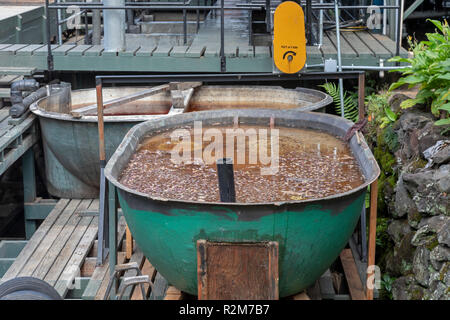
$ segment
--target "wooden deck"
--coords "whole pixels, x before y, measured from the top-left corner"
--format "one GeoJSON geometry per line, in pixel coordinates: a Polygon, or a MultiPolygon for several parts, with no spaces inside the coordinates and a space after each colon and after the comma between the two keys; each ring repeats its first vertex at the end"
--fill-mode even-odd
{"type": "MultiPolygon", "coordinates": [[[[162,37],[158,44],[150,46],[145,43],[130,43],[124,52],[104,52],[103,45],[89,45],[70,43],[59,45],[51,45],[54,58],[54,69],[60,71],[163,72],[220,72],[220,10],[215,16],[211,13],[201,22],[199,30],[190,44],[176,46],[172,45],[162,37]]],[[[226,72],[273,72],[273,65],[270,35],[259,37],[250,46],[248,27],[249,29],[248,11],[238,10],[225,12],[225,42],[226,72]]],[[[344,65],[361,65],[378,66],[381,58],[385,60],[385,65],[389,65],[386,60],[395,55],[395,43],[386,36],[371,33],[367,31],[342,32],[341,46],[342,50],[342,60],[344,65]]],[[[43,44],[5,44],[0,44],[0,70],[7,67],[26,67],[41,70],[47,70],[47,47],[43,44]]],[[[335,32],[325,32],[323,47],[313,46],[307,46],[307,65],[323,63],[324,59],[337,58],[336,37],[335,32]]],[[[225,5],[232,5],[241,0],[227,0],[225,5]]],[[[407,51],[402,48],[400,54],[406,57],[407,51]]]]}
{"type": "MultiPolygon", "coordinates": [[[[42,223],[1,279],[0,283],[13,278],[23,276],[30,276],[40,278],[52,285],[64,299],[102,300],[104,297],[110,277],[108,258],[104,265],[96,266],[96,260],[98,221],[97,213],[99,206],[99,199],[61,199],[42,223]]],[[[333,283],[336,282],[329,270],[311,287],[303,293],[287,298],[291,299],[345,299],[362,299],[364,295],[363,288],[356,269],[350,249],[343,249],[340,259],[350,291],[343,294],[335,289],[333,283]]],[[[154,281],[154,288],[153,292],[146,284],[146,299],[154,300],[195,299],[195,297],[184,294],[169,284],[155,269],[145,257],[139,248],[135,245],[131,257],[127,260],[125,235],[126,223],[121,216],[118,227],[118,248],[117,263],[137,262],[143,275],[148,275],[154,281]]],[[[142,300],[141,290],[128,288],[125,292],[124,299],[142,300]]],[[[134,271],[126,271],[124,277],[136,275],[134,271]]]]}

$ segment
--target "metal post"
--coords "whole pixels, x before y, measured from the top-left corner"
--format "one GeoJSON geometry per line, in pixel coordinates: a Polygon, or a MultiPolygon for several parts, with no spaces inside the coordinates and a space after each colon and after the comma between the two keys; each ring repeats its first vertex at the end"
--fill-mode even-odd
{"type": "MultiPolygon", "coordinates": [[[[387,34],[387,9],[382,9],[383,11],[383,17],[382,17],[383,19],[382,34],[385,35],[387,34]]],[[[383,5],[387,5],[386,0],[384,0],[383,3],[383,5]]]]}
{"type": "Polygon", "coordinates": [[[220,199],[221,202],[236,202],[234,178],[233,162],[231,158],[223,158],[217,160],[217,170],[219,187],[220,199]]]}
{"type": "MultiPolygon", "coordinates": [[[[336,28],[337,46],[338,64],[338,68],[339,72],[342,72],[341,48],[340,43],[340,28],[339,13],[338,4],[337,0],[334,0],[335,8],[335,18],[336,28]]],[[[343,85],[343,79],[339,77],[339,82],[341,110],[341,117],[345,117],[344,105],[343,90],[344,90],[343,85]]]]}
{"type": "Polygon", "coordinates": [[[270,13],[271,2],[270,0],[266,0],[266,30],[269,34],[271,32],[271,28],[270,17],[271,11],[270,13]]]}
{"type": "MultiPolygon", "coordinates": [[[[187,13],[186,9],[183,9],[183,42],[185,46],[187,43],[187,13]]],[[[183,0],[183,7],[185,4],[185,0],[183,0]]]]}
{"type": "MultiPolygon", "coordinates": [[[[126,46],[125,43],[125,10],[113,10],[109,9],[103,11],[104,23],[104,45],[105,51],[110,52],[124,51],[126,46]]],[[[125,0],[111,0],[107,1],[104,1],[104,7],[124,6],[125,0]]]]}
{"type": "Polygon", "coordinates": [[[85,39],[84,43],[87,44],[89,44],[89,36],[88,19],[87,11],[86,9],[84,14],[85,24],[85,39]]]}
{"type": "MultiPolygon", "coordinates": [[[[117,263],[117,235],[118,213],[118,206],[117,191],[114,185],[110,182],[108,183],[109,195],[109,238],[109,259],[110,279],[114,278],[115,267],[117,263]]],[[[114,279],[111,290],[111,297],[115,297],[116,295],[117,284],[114,279]]]]}
{"type": "Polygon", "coordinates": [[[398,24],[397,27],[396,46],[396,56],[399,56],[402,39],[403,20],[404,0],[400,0],[400,9],[396,12],[398,12],[397,20],[398,24]]]}
{"type": "MultiPolygon", "coordinates": [[[[323,44],[323,12],[322,8],[319,12],[319,46],[322,46],[323,44]]],[[[323,0],[320,0],[320,4],[324,3],[323,2],[323,0]]]]}
{"type": "Polygon", "coordinates": [[[100,173],[100,193],[99,198],[100,204],[99,208],[98,233],[98,242],[97,265],[102,265],[107,253],[108,244],[107,241],[108,219],[107,213],[108,211],[108,192],[106,184],[106,179],[104,173],[104,169],[106,165],[106,155],[104,137],[103,103],[102,92],[102,83],[101,79],[97,79],[96,83],[97,105],[98,128],[99,140],[99,151],[100,173]]]}
{"type": "Polygon", "coordinates": [[[197,17],[196,32],[197,34],[199,30],[200,20],[200,11],[198,8],[196,11],[197,17]]]}
{"type": "MultiPolygon", "coordinates": [[[[48,49],[47,56],[47,65],[48,71],[52,71],[53,69],[53,56],[51,50],[51,36],[49,8],[48,9],[49,4],[49,0],[45,0],[45,10],[46,24],[47,44],[47,51],[48,49]]],[[[51,81],[51,72],[49,76],[50,78],[51,81]]]]}
{"type": "MultiPolygon", "coordinates": [[[[101,41],[101,14],[100,10],[96,9],[97,10],[92,10],[92,26],[93,30],[92,35],[92,44],[95,45],[100,45],[101,41]]],[[[94,0],[93,1],[99,2],[102,0],[94,0]]]]}
{"type": "MultiPolygon", "coordinates": [[[[61,10],[59,9],[57,9],[57,20],[56,18],[57,29],[58,33],[57,31],[58,44],[61,45],[62,45],[62,26],[59,22],[61,21],[61,10]]],[[[61,0],[57,0],[56,3],[59,3],[60,1],[61,0]]]]}
{"type": "Polygon", "coordinates": [[[307,28],[307,41],[308,45],[312,45],[312,0],[306,0],[306,10],[307,28]]]}
{"type": "MultiPolygon", "coordinates": [[[[36,198],[36,180],[35,171],[34,156],[33,147],[32,147],[26,151],[22,158],[23,177],[24,195],[24,202],[25,204],[34,202],[36,198]]],[[[35,220],[31,220],[27,219],[27,206],[25,206],[24,218],[25,222],[25,233],[26,239],[30,239],[36,229],[36,224],[35,220]]]]}
{"type": "Polygon", "coordinates": [[[365,73],[363,72],[359,74],[358,79],[358,107],[359,113],[358,120],[360,121],[364,119],[365,117],[365,73]]]}
{"type": "Polygon", "coordinates": [[[220,38],[221,36],[220,42],[221,40],[220,52],[220,56],[221,72],[225,72],[226,70],[226,63],[224,51],[224,0],[221,0],[221,17],[220,22],[221,26],[220,33],[221,31],[220,38]]]}

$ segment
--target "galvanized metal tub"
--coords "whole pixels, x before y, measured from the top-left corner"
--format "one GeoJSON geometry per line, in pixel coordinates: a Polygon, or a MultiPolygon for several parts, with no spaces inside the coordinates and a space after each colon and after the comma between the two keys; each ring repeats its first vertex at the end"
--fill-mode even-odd
{"type": "Polygon", "coordinates": [[[275,118],[275,126],[286,127],[312,128],[343,137],[353,123],[340,117],[319,113],[255,109],[253,110],[235,110],[232,115],[223,110],[182,114],[168,118],[147,121],[132,128],[107,164],[105,171],[106,178],[117,187],[120,204],[129,227],[137,243],[151,263],[170,283],[179,289],[191,294],[197,294],[197,274],[196,241],[200,239],[225,242],[244,242],[277,241],[279,245],[279,292],[281,297],[297,293],[314,283],[335,260],[348,241],[356,225],[364,203],[368,185],[378,177],[380,170],[372,154],[365,141],[358,142],[355,135],[350,141],[349,145],[364,176],[364,183],[351,191],[315,200],[293,201],[266,203],[215,203],[173,200],[155,197],[130,189],[119,182],[119,176],[144,137],[150,136],[156,132],[181,126],[192,125],[193,121],[202,121],[204,126],[218,122],[227,125],[233,125],[236,115],[240,123],[260,125],[264,124],[268,125],[271,117],[275,118]]]}
{"type": "MultiPolygon", "coordinates": [[[[69,113],[71,109],[96,103],[96,94],[95,89],[76,90],[71,92],[71,100],[63,97],[67,97],[63,88],[55,87],[49,96],[31,105],[30,110],[39,117],[41,128],[45,158],[47,187],[50,194],[57,197],[68,198],[94,198],[98,196],[100,175],[98,156],[98,141],[97,118],[95,113],[77,118],[72,117],[69,113]]],[[[324,93],[316,90],[300,88],[294,90],[284,89],[280,87],[258,86],[204,86],[196,89],[190,104],[192,111],[223,108],[245,108],[263,107],[281,109],[293,109],[306,111],[315,110],[320,111],[332,101],[331,97],[324,93]]],[[[107,160],[111,156],[130,128],[137,123],[156,118],[167,116],[171,105],[171,93],[167,91],[162,93],[133,102],[105,110],[105,139],[107,160]]],[[[143,90],[142,87],[103,88],[103,101],[107,101],[143,90]]]]}

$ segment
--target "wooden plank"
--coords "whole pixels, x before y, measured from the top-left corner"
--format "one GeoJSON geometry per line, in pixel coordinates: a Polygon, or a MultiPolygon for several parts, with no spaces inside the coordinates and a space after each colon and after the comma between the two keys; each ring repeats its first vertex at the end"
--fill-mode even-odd
{"type": "MultiPolygon", "coordinates": [[[[370,35],[374,38],[382,45],[388,50],[389,50],[392,56],[395,56],[396,50],[396,43],[388,37],[380,34],[370,33],[370,35]]],[[[402,55],[406,56],[408,55],[408,51],[404,49],[404,48],[400,46],[400,50],[399,54],[402,55]]]]}
{"type": "Polygon", "coordinates": [[[167,290],[166,295],[164,298],[164,300],[182,300],[182,292],[173,286],[169,286],[167,290]]]}
{"type": "Polygon", "coordinates": [[[131,259],[134,249],[133,251],[133,238],[128,226],[126,228],[126,257],[127,259],[131,259]]]}
{"type": "MultiPolygon", "coordinates": [[[[110,278],[109,265],[108,265],[106,274],[99,288],[95,297],[95,300],[103,300],[104,298],[109,281],[110,278]]],[[[121,264],[125,263],[126,257],[126,256],[125,252],[118,252],[117,255],[117,264],[121,264]]]]}
{"type": "Polygon", "coordinates": [[[189,46],[174,46],[170,53],[170,56],[173,57],[184,57],[186,53],[189,48],[189,46]]]}
{"type": "Polygon", "coordinates": [[[92,48],[92,45],[78,45],[67,53],[68,56],[79,56],[83,55],[85,51],[90,50],[88,49],[92,48]]]}
{"type": "Polygon", "coordinates": [[[55,286],[59,280],[61,275],[77,247],[78,244],[82,238],[86,230],[91,223],[93,218],[91,217],[82,217],[78,222],[72,234],[60,252],[60,253],[54,261],[50,269],[44,279],[48,283],[53,286],[55,286]]]}
{"type": "Polygon", "coordinates": [[[173,46],[167,45],[161,45],[163,46],[158,46],[155,50],[154,52],[153,50],[152,56],[169,56],[171,51],[172,51],[173,46]]]}
{"type": "Polygon", "coordinates": [[[81,267],[80,271],[81,277],[92,277],[96,267],[97,258],[95,257],[86,257],[81,267]]]}
{"type": "Polygon", "coordinates": [[[40,44],[36,44],[34,45],[29,45],[23,48],[16,51],[16,55],[21,56],[32,55],[36,50],[41,48],[47,45],[40,44]]]}
{"type": "MultiPolygon", "coordinates": [[[[51,255],[53,250],[52,246],[57,238],[59,238],[61,233],[69,220],[72,222],[75,220],[70,218],[73,216],[74,212],[81,202],[81,200],[74,199],[76,200],[72,200],[60,215],[55,223],[52,227],[48,232],[38,247],[30,258],[28,262],[24,267],[19,273],[18,276],[32,276],[35,270],[44,258],[46,256],[51,255]]],[[[46,267],[50,262],[50,266],[54,260],[53,259],[45,261],[43,263],[46,267]]],[[[43,275],[39,274],[38,278],[44,279],[46,272],[43,275]]],[[[57,241],[56,244],[57,245],[62,241],[57,241]]],[[[59,252],[59,249],[56,254],[56,256],[59,252]]],[[[77,219],[75,219],[78,223],[77,219]]]]}
{"type": "Polygon", "coordinates": [[[322,53],[322,54],[325,59],[330,58],[336,58],[337,54],[337,51],[334,45],[328,37],[327,37],[325,33],[323,39],[323,44],[320,50],[322,53]]]}
{"type": "MultiPolygon", "coordinates": [[[[143,266],[141,270],[142,275],[148,275],[150,278],[153,282],[156,276],[156,270],[146,258],[143,265],[143,266]]],[[[134,290],[132,295],[131,300],[145,300],[148,295],[150,289],[150,285],[148,284],[144,284],[145,287],[146,297],[142,297],[141,292],[141,290],[134,290]]]]}
{"type": "Polygon", "coordinates": [[[252,300],[256,299],[271,300],[278,299],[278,242],[244,243],[227,243],[209,242],[205,240],[198,240],[197,244],[198,300],[252,300]],[[241,272],[245,270],[248,272],[241,272]]]}
{"type": "MultiPolygon", "coordinates": [[[[378,180],[376,180],[370,184],[370,208],[369,227],[368,250],[368,266],[374,266],[375,264],[376,235],[377,213],[378,186],[378,180]]],[[[373,288],[366,287],[366,294],[367,300],[373,300],[373,288]]],[[[367,273],[367,278],[368,280],[371,276],[373,279],[372,285],[375,281],[374,276],[374,270],[371,271],[373,272],[367,273]]]]}
{"type": "MultiPolygon", "coordinates": [[[[9,117],[9,108],[3,108],[1,109],[0,110],[0,122],[4,120],[8,117],[9,117]]],[[[6,134],[6,131],[5,132],[6,134]]]]}
{"type": "Polygon", "coordinates": [[[61,213],[69,203],[70,199],[61,199],[36,231],[28,242],[24,249],[23,249],[15,260],[13,264],[4,275],[1,280],[6,281],[15,277],[16,277],[40,243],[57,219],[61,213]]]}
{"type": "Polygon", "coordinates": [[[292,295],[292,300],[311,300],[307,293],[304,291],[302,292],[297,294],[293,296],[292,295]]]}
{"type": "Polygon", "coordinates": [[[104,49],[102,45],[95,45],[93,46],[84,52],[84,56],[99,56],[103,54],[104,49]]]}
{"type": "Polygon", "coordinates": [[[17,51],[27,46],[27,44],[14,44],[16,45],[9,46],[5,48],[0,50],[0,56],[5,55],[14,55],[16,52],[17,51]]]}
{"type": "Polygon", "coordinates": [[[361,39],[362,42],[368,47],[369,47],[372,52],[374,52],[375,56],[379,57],[380,58],[387,58],[391,57],[391,53],[383,46],[371,36],[369,32],[364,31],[362,32],[355,32],[354,34],[361,39]]]}
{"type": "Polygon", "coordinates": [[[353,47],[359,57],[373,57],[376,55],[375,54],[360,38],[356,36],[354,32],[345,32],[341,34],[343,35],[342,36],[346,41],[348,43],[353,47]]]}
{"type": "MultiPolygon", "coordinates": [[[[38,56],[47,56],[48,52],[47,47],[45,44],[44,46],[38,49],[33,52],[33,55],[38,56]]],[[[52,52],[60,46],[58,45],[51,45],[51,48],[52,52]]]]}
{"type": "Polygon", "coordinates": [[[62,56],[66,55],[69,51],[77,47],[75,46],[77,45],[62,45],[60,46],[54,50],[52,50],[52,54],[55,56],[62,56]]]}
{"type": "Polygon", "coordinates": [[[345,249],[340,253],[340,258],[344,271],[349,290],[351,299],[354,300],[366,300],[366,297],[364,293],[364,289],[359,276],[354,260],[351,249],[345,249]]]}
{"type": "Polygon", "coordinates": [[[13,45],[14,44],[0,44],[0,50],[2,50],[13,45]]]}
{"type": "Polygon", "coordinates": [[[140,49],[140,47],[139,45],[135,45],[134,47],[128,48],[124,51],[123,52],[119,52],[119,56],[135,56],[136,52],[140,49]]]}
{"type": "MultiPolygon", "coordinates": [[[[98,233],[98,217],[93,217],[95,218],[91,218],[91,222],[87,229],[84,233],[76,248],[66,266],[64,270],[59,278],[57,283],[55,287],[59,294],[64,297],[67,293],[69,286],[72,282],[75,277],[79,275],[81,266],[89,251],[93,244],[98,233]]],[[[98,208],[98,201],[95,206],[98,208]]],[[[83,217],[81,220],[85,219],[87,217],[83,217]]]]}
{"type": "Polygon", "coordinates": [[[193,57],[193,58],[197,57],[197,58],[202,56],[204,53],[206,49],[206,46],[191,46],[186,52],[185,56],[188,57],[193,57]]]}
{"type": "Polygon", "coordinates": [[[157,46],[155,46],[151,48],[145,47],[141,47],[137,50],[135,55],[138,56],[144,56],[148,57],[152,55],[153,51],[156,50],[157,46]]]}
{"type": "Polygon", "coordinates": [[[19,80],[23,77],[16,75],[7,75],[0,78],[0,85],[10,85],[13,81],[18,80],[19,80]]]}
{"type": "Polygon", "coordinates": [[[70,207],[72,214],[66,225],[64,225],[62,230],[60,226],[53,227],[51,231],[55,234],[58,232],[57,237],[57,241],[53,243],[50,249],[46,253],[34,271],[32,276],[38,278],[43,279],[47,276],[49,271],[58,257],[71,236],[74,230],[78,224],[80,220],[79,216],[76,214],[76,210],[87,209],[93,200],[72,200],[68,207],[65,209],[69,210],[70,205],[78,203],[78,205],[70,207]],[[56,229],[61,229],[59,233],[56,229]]]}
{"type": "MultiPolygon", "coordinates": [[[[353,49],[341,34],[340,40],[341,50],[341,56],[344,58],[356,58],[357,56],[356,52],[353,49]]],[[[336,32],[328,32],[324,35],[324,39],[326,35],[327,36],[333,44],[336,49],[337,47],[337,36],[336,32]]]]}
{"type": "MultiPolygon", "coordinates": [[[[106,276],[108,273],[108,280],[109,278],[109,265],[106,261],[103,265],[97,267],[94,272],[82,296],[82,299],[87,300],[91,300],[95,299],[106,276]]],[[[119,219],[118,228],[118,233],[117,242],[118,246],[122,242],[125,232],[126,225],[125,220],[123,216],[119,219]]],[[[122,254],[125,260],[125,253],[122,254]]],[[[118,258],[118,263],[120,263],[119,260],[118,258]]],[[[100,297],[103,299],[103,296],[100,297]]]]}

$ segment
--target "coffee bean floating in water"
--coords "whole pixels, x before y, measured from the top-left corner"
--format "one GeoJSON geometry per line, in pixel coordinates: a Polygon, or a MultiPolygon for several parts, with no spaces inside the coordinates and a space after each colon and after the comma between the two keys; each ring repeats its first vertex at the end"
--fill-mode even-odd
{"type": "MultiPolygon", "coordinates": [[[[313,199],[317,199],[351,190],[363,184],[364,178],[355,159],[346,143],[333,135],[315,130],[291,128],[279,128],[278,149],[278,157],[271,157],[272,153],[276,156],[276,148],[271,149],[271,140],[275,141],[276,135],[272,135],[269,128],[261,126],[240,126],[235,143],[240,140],[245,142],[240,149],[235,147],[233,160],[236,195],[236,201],[242,203],[256,203],[313,199]],[[245,132],[252,128],[258,133],[257,140],[245,136],[245,132]],[[262,174],[261,168],[269,168],[271,164],[275,167],[274,174],[262,174]],[[268,130],[268,135],[261,134],[260,129],[268,130]],[[260,156],[262,151],[266,157],[265,162],[260,156]],[[250,159],[257,158],[256,162],[250,163],[250,159]],[[277,164],[273,159],[279,159],[277,164]]],[[[204,136],[197,134],[194,138],[194,130],[190,128],[186,129],[188,139],[171,139],[172,130],[146,138],[132,157],[120,176],[120,182],[130,188],[146,194],[160,198],[208,202],[220,202],[215,159],[226,155],[227,130],[233,127],[203,127],[203,133],[207,133],[210,128],[219,129],[223,143],[222,155],[217,148],[212,151],[211,144],[216,139],[204,136]],[[173,154],[175,146],[178,150],[189,150],[189,156],[184,163],[173,163],[173,154]],[[202,158],[195,158],[200,154],[202,158]]]]}

